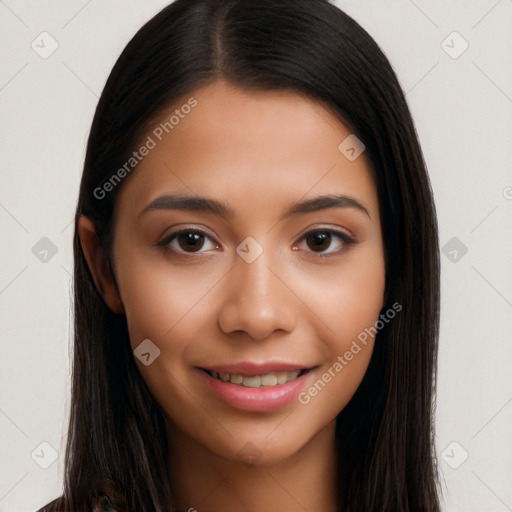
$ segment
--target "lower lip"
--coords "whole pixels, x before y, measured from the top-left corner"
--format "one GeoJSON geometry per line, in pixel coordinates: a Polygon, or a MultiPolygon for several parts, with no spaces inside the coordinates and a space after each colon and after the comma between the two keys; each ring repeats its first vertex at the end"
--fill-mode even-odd
{"type": "Polygon", "coordinates": [[[311,372],[309,371],[292,381],[281,385],[253,388],[222,381],[211,376],[203,370],[199,370],[209,388],[223,400],[231,406],[241,410],[261,412],[275,410],[285,406],[294,400],[304,386],[311,372]]]}

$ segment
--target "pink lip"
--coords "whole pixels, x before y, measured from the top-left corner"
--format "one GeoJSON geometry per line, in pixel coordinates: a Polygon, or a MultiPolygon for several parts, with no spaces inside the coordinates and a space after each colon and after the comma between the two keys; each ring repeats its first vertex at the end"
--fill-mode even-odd
{"type": "MultiPolygon", "coordinates": [[[[304,386],[310,374],[309,371],[300,376],[296,379],[285,384],[274,386],[265,386],[258,388],[251,388],[219,380],[210,376],[206,371],[199,369],[199,373],[209,388],[226,403],[240,410],[260,412],[275,410],[283,407],[293,401],[304,386]]],[[[246,375],[259,375],[273,371],[259,367],[257,371],[249,370],[254,373],[249,373],[246,375]]],[[[239,371],[228,371],[225,373],[239,373],[239,371]]],[[[294,371],[292,370],[273,370],[276,371],[294,371]]],[[[295,366],[294,369],[300,369],[295,366]]],[[[221,368],[228,368],[224,366],[221,368]]]]}
{"type": "Polygon", "coordinates": [[[299,364],[279,362],[256,363],[246,362],[241,362],[239,363],[233,363],[216,366],[204,367],[203,368],[211,372],[221,373],[238,374],[245,376],[263,375],[267,373],[283,371],[292,371],[308,369],[308,367],[299,364]]]}

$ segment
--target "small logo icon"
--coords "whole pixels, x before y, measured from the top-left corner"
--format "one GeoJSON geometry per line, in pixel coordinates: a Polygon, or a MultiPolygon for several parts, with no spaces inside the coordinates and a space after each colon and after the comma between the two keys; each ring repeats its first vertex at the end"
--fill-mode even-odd
{"type": "Polygon", "coordinates": [[[458,263],[464,256],[468,251],[467,247],[461,240],[456,237],[452,237],[442,248],[442,252],[448,259],[454,263],[458,263]]]}
{"type": "Polygon", "coordinates": [[[58,457],[58,453],[47,441],[43,441],[31,452],[31,457],[41,468],[46,469],[52,465],[56,461],[58,457]]]}
{"type": "Polygon", "coordinates": [[[244,463],[248,465],[252,465],[256,463],[260,459],[262,454],[258,448],[252,443],[248,441],[237,453],[238,459],[244,463]]]}
{"type": "Polygon", "coordinates": [[[442,459],[453,469],[457,469],[468,459],[469,454],[458,442],[454,441],[443,450],[441,455],[442,459]]]}
{"type": "Polygon", "coordinates": [[[136,357],[146,366],[149,366],[160,354],[160,350],[150,339],[146,339],[136,347],[133,352],[136,357]]]}
{"type": "Polygon", "coordinates": [[[349,161],[353,161],[357,159],[365,150],[365,146],[361,140],[354,134],[351,134],[347,137],[339,144],[338,149],[349,161]]]}
{"type": "Polygon", "coordinates": [[[46,237],[42,237],[32,248],[32,252],[41,262],[46,263],[57,253],[58,249],[53,242],[46,237]]]}
{"type": "Polygon", "coordinates": [[[441,48],[453,59],[457,59],[468,49],[469,45],[468,41],[457,31],[453,31],[443,40],[441,44],[441,48]]]}
{"type": "Polygon", "coordinates": [[[247,237],[236,249],[237,254],[243,258],[247,263],[252,263],[263,253],[263,249],[261,245],[252,237],[247,237]]]}
{"type": "Polygon", "coordinates": [[[49,58],[57,49],[59,45],[56,39],[47,32],[43,31],[33,40],[31,44],[31,48],[43,59],[49,58]]]}

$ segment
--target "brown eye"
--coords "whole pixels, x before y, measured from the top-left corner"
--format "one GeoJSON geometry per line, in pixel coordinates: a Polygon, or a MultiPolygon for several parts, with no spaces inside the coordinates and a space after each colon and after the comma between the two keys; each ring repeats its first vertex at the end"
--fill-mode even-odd
{"type": "Polygon", "coordinates": [[[325,256],[334,255],[342,251],[352,244],[356,243],[355,239],[346,233],[336,230],[325,229],[312,231],[303,236],[302,240],[306,242],[307,247],[306,251],[316,253],[320,256],[325,256]]]}
{"type": "Polygon", "coordinates": [[[190,252],[194,252],[202,248],[204,244],[204,235],[200,233],[196,232],[182,232],[176,237],[180,247],[185,251],[190,252]]]}
{"type": "Polygon", "coordinates": [[[308,247],[314,251],[324,251],[330,246],[332,237],[331,237],[330,233],[326,232],[314,232],[306,237],[308,247]]]}
{"type": "Polygon", "coordinates": [[[156,245],[165,248],[173,252],[182,254],[187,253],[191,254],[196,253],[202,253],[207,252],[207,250],[215,249],[219,247],[213,238],[208,234],[200,230],[183,229],[183,230],[172,233],[167,236],[156,245]]]}

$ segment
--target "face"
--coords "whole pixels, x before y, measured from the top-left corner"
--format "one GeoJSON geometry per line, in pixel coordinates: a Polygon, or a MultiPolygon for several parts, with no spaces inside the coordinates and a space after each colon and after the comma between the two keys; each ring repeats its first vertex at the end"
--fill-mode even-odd
{"type": "MultiPolygon", "coordinates": [[[[351,133],[334,114],[317,102],[291,91],[246,92],[220,81],[196,90],[176,105],[175,110],[193,96],[198,102],[169,132],[147,132],[155,143],[123,184],[116,202],[113,264],[132,346],[141,375],[165,414],[169,432],[226,459],[239,460],[246,450],[255,451],[260,462],[278,461],[296,453],[329,425],[352,397],[365,374],[373,348],[372,336],[361,342],[361,333],[375,324],[383,307],[385,268],[378,201],[369,161],[364,152],[355,161],[337,148],[351,133]]],[[[154,127],[171,116],[167,111],[154,127]]]]}

